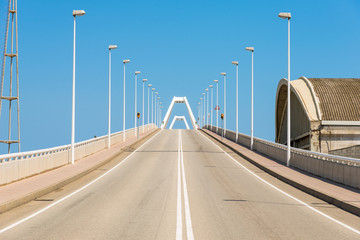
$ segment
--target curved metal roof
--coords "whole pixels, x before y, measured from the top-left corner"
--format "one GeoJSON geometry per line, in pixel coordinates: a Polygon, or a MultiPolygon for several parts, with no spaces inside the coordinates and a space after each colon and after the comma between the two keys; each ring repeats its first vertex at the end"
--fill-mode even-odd
{"type": "Polygon", "coordinates": [[[322,114],[322,120],[333,121],[360,121],[360,79],[354,78],[308,78],[312,85],[315,93],[318,98],[322,114]]]}

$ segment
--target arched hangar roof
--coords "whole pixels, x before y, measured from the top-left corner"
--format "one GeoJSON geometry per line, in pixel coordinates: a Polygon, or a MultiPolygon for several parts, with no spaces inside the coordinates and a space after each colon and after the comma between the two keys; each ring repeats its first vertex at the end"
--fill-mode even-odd
{"type": "MultiPolygon", "coordinates": [[[[300,77],[300,78],[291,82],[291,92],[297,97],[310,121],[360,121],[360,79],[354,78],[312,78],[300,77]]],[[[277,133],[287,106],[287,79],[281,79],[278,85],[276,97],[276,129],[277,133]]]]}

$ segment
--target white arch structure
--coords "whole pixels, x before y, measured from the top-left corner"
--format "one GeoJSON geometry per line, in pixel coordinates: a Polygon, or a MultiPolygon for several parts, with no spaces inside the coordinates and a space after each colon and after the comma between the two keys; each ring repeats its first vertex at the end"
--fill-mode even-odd
{"type": "Polygon", "coordinates": [[[190,129],[186,119],[185,116],[174,116],[173,120],[169,128],[170,129],[172,129],[173,125],[174,125],[175,121],[184,121],[185,124],[187,129],[190,129]]]}
{"type": "Polygon", "coordinates": [[[186,97],[173,97],[173,99],[168,109],[163,121],[161,125],[161,129],[162,129],[166,128],[171,114],[173,108],[175,103],[185,103],[188,111],[193,128],[194,129],[198,129],[198,125],[197,124],[194,116],[190,106],[188,102],[186,97]]]}

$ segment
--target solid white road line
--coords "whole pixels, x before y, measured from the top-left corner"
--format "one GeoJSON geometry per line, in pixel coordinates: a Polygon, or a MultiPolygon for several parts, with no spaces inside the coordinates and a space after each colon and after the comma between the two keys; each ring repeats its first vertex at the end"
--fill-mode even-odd
{"type": "Polygon", "coordinates": [[[187,238],[188,240],[192,240],[194,239],[192,226],[190,210],[188,195],[186,180],[185,174],[184,161],[183,157],[182,140],[181,129],[180,132],[180,144],[181,156],[182,174],[184,198],[185,216],[186,226],[187,234],[187,238]]]}
{"type": "Polygon", "coordinates": [[[180,131],[179,129],[178,142],[178,169],[177,188],[177,216],[176,235],[176,240],[182,240],[182,204],[181,185],[181,149],[180,145],[181,145],[180,131]]]}
{"type": "Polygon", "coordinates": [[[38,215],[55,206],[69,198],[73,196],[87,188],[101,179],[117,168],[123,164],[133,155],[146,144],[148,143],[160,133],[161,131],[158,132],[158,133],[153,136],[133,152],[129,155],[122,161],[103,174],[79,189],[64,197],[44,208],[10,225],[0,230],[0,234],[5,232],[33,218],[38,215]]]}
{"type": "Polygon", "coordinates": [[[355,233],[360,235],[360,231],[336,219],[318,210],[302,201],[291,195],[278,188],[260,177],[240,163],[231,156],[220,147],[203,134],[201,133],[202,134],[198,133],[201,135],[213,144],[223,152],[231,159],[237,164],[251,174],[267,185],[299,203],[304,206],[323,216],[328,219],[350,230],[355,233]]]}

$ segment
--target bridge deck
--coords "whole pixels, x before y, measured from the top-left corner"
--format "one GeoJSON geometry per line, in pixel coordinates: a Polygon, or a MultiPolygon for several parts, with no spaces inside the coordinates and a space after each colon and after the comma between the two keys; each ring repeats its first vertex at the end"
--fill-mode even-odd
{"type": "Polygon", "coordinates": [[[207,239],[357,239],[360,233],[350,227],[359,228],[360,218],[324,202],[282,182],[256,167],[229,149],[213,142],[201,132],[190,130],[163,130],[134,152],[132,148],[115,163],[106,165],[95,171],[92,176],[87,176],[39,199],[2,214],[0,221],[0,230],[12,223],[20,223],[2,233],[0,237],[6,239],[21,239],[25,236],[30,239],[207,239]],[[24,222],[23,218],[34,214],[24,222]],[[340,220],[337,223],[329,217],[340,220]]]}

